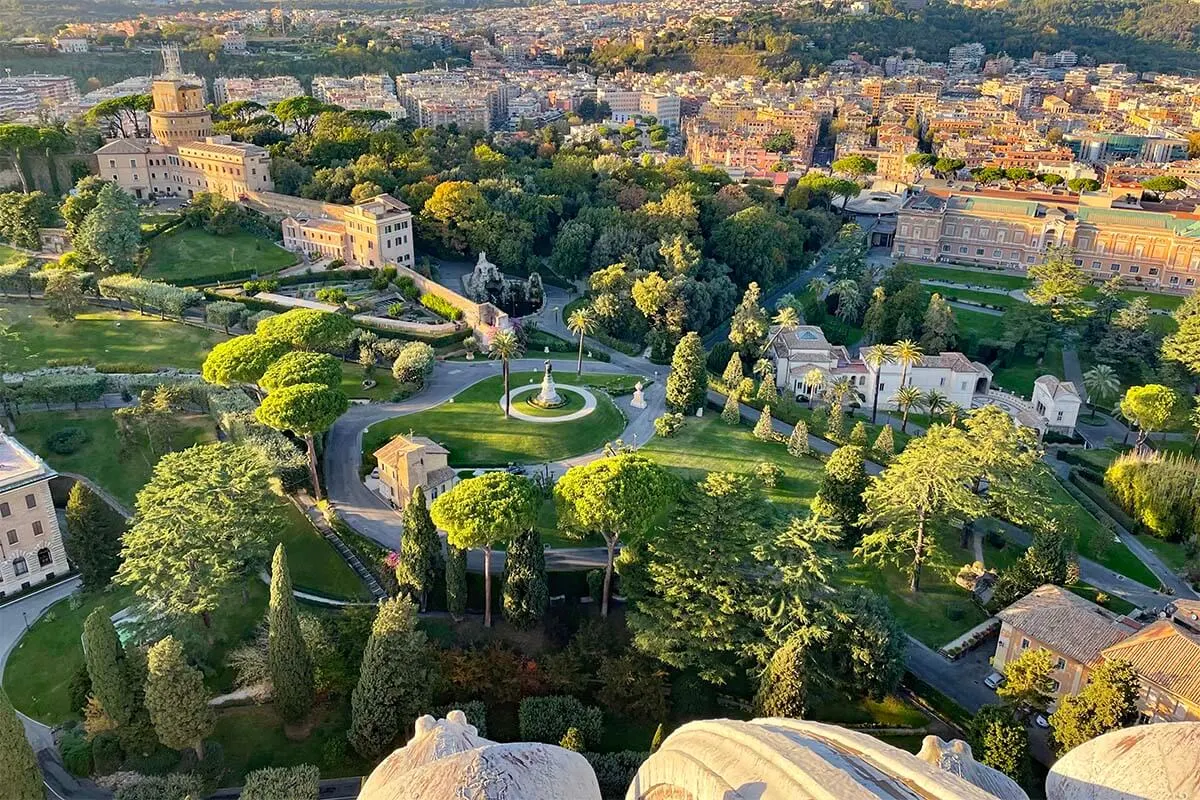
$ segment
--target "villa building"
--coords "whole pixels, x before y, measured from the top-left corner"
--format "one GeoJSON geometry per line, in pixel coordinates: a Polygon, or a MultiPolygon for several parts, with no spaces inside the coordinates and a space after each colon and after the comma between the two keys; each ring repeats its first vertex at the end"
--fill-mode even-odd
{"type": "MultiPolygon", "coordinates": [[[[350,207],[316,203],[296,204],[293,199],[286,200],[288,215],[282,219],[283,247],[319,258],[342,259],[348,264],[371,268],[392,265],[412,268],[414,263],[413,227],[412,212],[406,204],[386,193],[350,207]]],[[[271,196],[254,195],[255,199],[271,206],[271,196]]]]}
{"type": "Polygon", "coordinates": [[[1043,375],[1036,379],[1031,401],[1036,415],[1047,422],[1045,429],[1066,435],[1073,435],[1082,401],[1077,388],[1072,382],[1061,380],[1051,375],[1043,375]]]}
{"type": "Polygon", "coordinates": [[[69,572],[69,567],[49,485],[57,473],[38,457],[0,429],[0,597],[19,592],[69,572]]]}
{"type": "Polygon", "coordinates": [[[1072,251],[1075,262],[1098,281],[1118,277],[1129,283],[1155,289],[1193,290],[1200,275],[1200,216],[1193,212],[1151,210],[1144,207],[1140,197],[1115,188],[1108,193],[1084,193],[1081,197],[1007,192],[981,192],[925,191],[909,199],[899,211],[892,253],[895,258],[912,261],[949,262],[1021,271],[1042,261],[1049,247],[1066,247],[1072,251]]]}
{"type": "MultiPolygon", "coordinates": [[[[780,332],[774,326],[770,334],[773,338],[770,349],[776,371],[776,385],[780,390],[806,396],[813,390],[805,379],[814,368],[823,375],[823,386],[841,377],[847,377],[868,406],[871,401],[870,395],[875,387],[875,369],[858,358],[852,358],[845,347],[829,344],[819,326],[800,326],[793,330],[780,332]]],[[[987,367],[955,351],[921,357],[920,362],[905,368],[904,385],[916,387],[924,392],[937,389],[950,401],[968,409],[974,404],[977,396],[987,394],[991,386],[992,373],[987,367]]],[[[879,408],[894,409],[896,404],[893,398],[900,386],[901,366],[895,363],[884,364],[879,373],[879,408]]]]}
{"type": "Polygon", "coordinates": [[[99,176],[114,182],[140,201],[160,197],[192,197],[201,192],[217,193],[234,202],[251,192],[269,192],[274,188],[270,173],[270,157],[264,148],[251,144],[235,142],[228,136],[214,136],[212,118],[205,104],[204,86],[181,74],[177,51],[164,50],[166,73],[152,82],[153,109],[149,114],[152,139],[117,138],[95,151],[99,176]]]}
{"type": "Polygon", "coordinates": [[[421,487],[430,502],[458,483],[457,472],[448,466],[448,451],[427,437],[398,435],[385,445],[374,452],[378,467],[379,492],[395,508],[403,508],[417,487],[421,487]]]}

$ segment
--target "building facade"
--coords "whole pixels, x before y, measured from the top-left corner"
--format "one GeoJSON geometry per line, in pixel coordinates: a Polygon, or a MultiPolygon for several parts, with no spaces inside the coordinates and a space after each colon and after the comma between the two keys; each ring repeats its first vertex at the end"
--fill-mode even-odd
{"type": "Polygon", "coordinates": [[[49,483],[58,474],[15,439],[0,431],[0,597],[13,594],[67,573],[70,569],[63,544],[63,538],[53,503],[49,483]]]}
{"type": "Polygon", "coordinates": [[[341,259],[350,264],[371,268],[391,265],[414,267],[413,221],[411,211],[407,205],[388,194],[383,194],[364,202],[350,206],[313,205],[312,214],[297,210],[282,219],[283,247],[320,258],[341,259]]]}
{"type": "Polygon", "coordinates": [[[374,453],[378,467],[379,492],[396,508],[402,508],[408,502],[416,488],[421,487],[429,503],[458,483],[457,473],[447,465],[448,450],[426,437],[398,435],[374,453]]]}
{"type": "Polygon", "coordinates": [[[1200,600],[1175,600],[1166,610],[1161,618],[1130,637],[1105,649],[1102,654],[1104,659],[1129,661],[1138,675],[1141,689],[1139,696],[1140,720],[1145,723],[1162,722],[1200,721],[1200,600]]]}
{"type": "Polygon", "coordinates": [[[926,191],[910,199],[899,211],[892,255],[901,260],[959,263],[1020,271],[1043,261],[1050,247],[1069,247],[1075,261],[1097,281],[1118,277],[1131,284],[1154,288],[1193,290],[1200,275],[1200,215],[1177,212],[1146,210],[1138,197],[1096,193],[1075,197],[1009,193],[963,193],[926,191]]]}

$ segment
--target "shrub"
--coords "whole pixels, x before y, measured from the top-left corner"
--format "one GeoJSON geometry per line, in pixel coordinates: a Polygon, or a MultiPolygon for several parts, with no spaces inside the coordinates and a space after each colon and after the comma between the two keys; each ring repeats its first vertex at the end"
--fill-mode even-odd
{"type": "Polygon", "coordinates": [[[603,730],[603,714],[598,707],[586,706],[576,698],[568,695],[552,695],[541,697],[528,697],[520,703],[518,714],[520,737],[522,741],[558,744],[570,728],[576,728],[588,746],[598,746],[603,730]]]}
{"type": "Polygon", "coordinates": [[[111,774],[119,769],[124,759],[124,753],[117,735],[109,732],[98,734],[92,741],[92,756],[95,774],[100,775],[111,774]]]}
{"type": "Polygon", "coordinates": [[[279,281],[267,279],[249,280],[242,284],[243,293],[252,296],[262,292],[272,293],[279,288],[279,281]]]}
{"type": "Polygon", "coordinates": [[[637,751],[618,751],[620,752],[602,753],[587,752],[583,755],[593,768],[603,797],[623,797],[643,762],[650,756],[649,752],[637,751]]]}
{"type": "Polygon", "coordinates": [[[64,765],[69,772],[78,777],[86,777],[92,773],[92,745],[86,738],[82,729],[74,728],[64,734],[60,742],[59,747],[64,765]]]}
{"type": "Polygon", "coordinates": [[[321,302],[336,305],[340,305],[345,303],[347,299],[347,293],[342,288],[336,288],[326,287],[317,290],[315,294],[316,299],[321,302]]]}
{"type": "Polygon", "coordinates": [[[428,294],[424,294],[420,296],[420,301],[423,306],[445,319],[452,321],[457,321],[463,318],[463,312],[444,299],[436,295],[428,294]]]}
{"type": "Polygon", "coordinates": [[[754,469],[754,476],[768,489],[775,488],[779,480],[783,475],[783,471],[781,467],[771,462],[758,462],[754,469]]]}
{"type": "Polygon", "coordinates": [[[560,742],[560,746],[566,749],[582,753],[586,746],[581,733],[578,728],[570,727],[560,742]]]}
{"type": "Polygon", "coordinates": [[[89,442],[91,437],[89,432],[76,426],[69,426],[59,430],[47,437],[46,446],[54,453],[61,455],[69,455],[78,451],[89,442]]]}
{"type": "Polygon", "coordinates": [[[396,287],[402,296],[411,301],[416,300],[420,295],[420,291],[411,277],[405,276],[401,276],[394,281],[396,287]]]}
{"type": "Polygon", "coordinates": [[[343,268],[346,264],[345,260],[340,258],[335,258],[329,262],[329,263],[326,267],[327,270],[334,270],[343,268]]]}
{"type": "Polygon", "coordinates": [[[678,413],[667,412],[654,420],[654,426],[656,434],[664,438],[671,438],[684,426],[684,418],[682,414],[678,413]]]}
{"type": "Polygon", "coordinates": [[[248,774],[240,796],[241,800],[317,800],[319,789],[320,772],[316,766],[308,765],[259,769],[248,774]]]}
{"type": "Polygon", "coordinates": [[[399,382],[413,385],[419,388],[423,386],[426,379],[433,371],[435,364],[435,355],[432,347],[422,342],[411,342],[404,346],[393,363],[392,371],[394,376],[399,382]]]}
{"type": "Polygon", "coordinates": [[[191,797],[203,795],[202,782],[198,776],[190,774],[174,774],[165,776],[147,776],[142,780],[122,788],[115,793],[114,800],[187,800],[191,797]]]}
{"type": "Polygon", "coordinates": [[[68,698],[71,710],[79,713],[87,703],[91,690],[91,680],[85,663],[80,663],[73,676],[68,686],[68,698]]]}
{"type": "Polygon", "coordinates": [[[407,307],[402,303],[394,303],[389,305],[386,312],[389,317],[396,318],[400,318],[404,313],[407,307]]]}

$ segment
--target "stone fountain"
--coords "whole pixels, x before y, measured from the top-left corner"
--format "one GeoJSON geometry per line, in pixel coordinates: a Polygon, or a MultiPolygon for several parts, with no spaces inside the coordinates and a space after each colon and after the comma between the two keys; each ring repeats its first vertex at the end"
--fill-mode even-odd
{"type": "Polygon", "coordinates": [[[528,402],[540,408],[551,409],[560,407],[566,404],[566,400],[561,397],[557,391],[552,374],[552,365],[550,360],[546,360],[544,366],[544,374],[539,394],[528,402]]]}

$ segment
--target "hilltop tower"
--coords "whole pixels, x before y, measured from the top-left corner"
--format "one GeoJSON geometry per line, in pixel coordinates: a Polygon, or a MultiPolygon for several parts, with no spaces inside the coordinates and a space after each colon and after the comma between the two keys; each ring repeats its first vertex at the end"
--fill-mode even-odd
{"type": "Polygon", "coordinates": [[[173,45],[163,46],[164,72],[152,82],[153,110],[149,113],[151,124],[151,134],[158,143],[165,145],[175,145],[202,140],[212,135],[212,117],[205,105],[204,86],[184,76],[181,66],[178,48],[173,45]]]}

